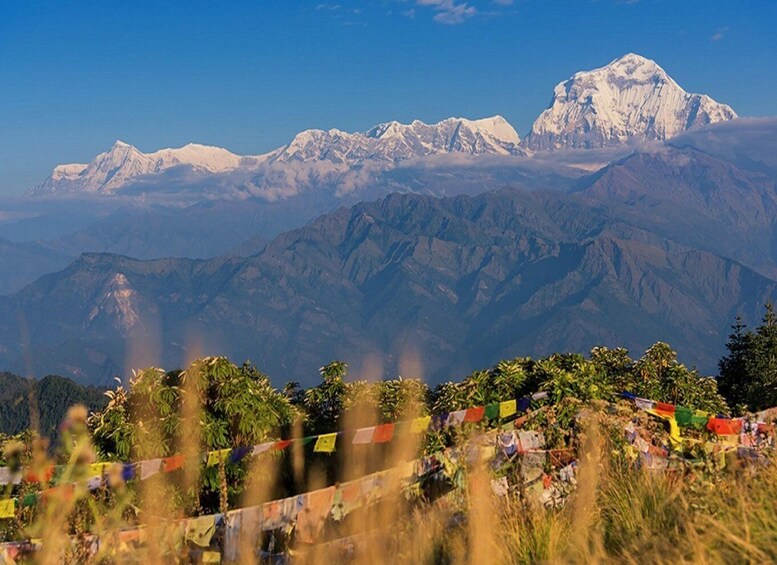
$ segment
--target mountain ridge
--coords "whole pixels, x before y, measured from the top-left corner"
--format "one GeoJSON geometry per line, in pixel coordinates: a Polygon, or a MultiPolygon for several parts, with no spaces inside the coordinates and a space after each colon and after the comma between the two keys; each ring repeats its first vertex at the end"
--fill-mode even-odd
{"type": "Polygon", "coordinates": [[[211,180],[208,197],[233,198],[256,196],[272,201],[319,189],[332,190],[337,198],[367,187],[382,173],[408,160],[451,154],[482,156],[530,156],[536,151],[620,146],[647,141],[665,141],[679,134],[707,124],[736,119],[737,115],[730,107],[716,102],[706,95],[687,93],[659,66],[652,60],[630,53],[592,71],[581,71],[556,86],[551,104],[535,121],[529,133],[523,140],[507,120],[498,115],[483,119],[449,118],[430,125],[417,119],[406,125],[395,121],[378,124],[363,132],[348,133],[337,129],[310,129],[297,133],[289,143],[262,155],[239,156],[221,148],[192,144],[176,149],[164,149],[147,154],[124,142],[118,142],[87,164],[58,165],[47,180],[27,191],[29,196],[78,193],[101,195],[132,194],[152,191],[155,185],[147,181],[177,172],[185,185],[196,186],[202,179],[211,180]]]}

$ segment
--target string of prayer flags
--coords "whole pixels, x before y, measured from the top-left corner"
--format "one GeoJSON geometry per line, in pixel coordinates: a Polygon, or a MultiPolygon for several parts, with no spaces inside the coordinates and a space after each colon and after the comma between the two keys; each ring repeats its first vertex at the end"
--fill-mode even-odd
{"type": "Polygon", "coordinates": [[[335,451],[335,447],[336,443],[337,433],[331,433],[318,436],[316,443],[314,447],[314,452],[330,453],[335,451]]]}
{"type": "Polygon", "coordinates": [[[499,404],[499,414],[500,418],[505,418],[511,416],[517,412],[517,405],[516,400],[512,400],[504,401],[499,404]]]}
{"type": "Polygon", "coordinates": [[[373,438],[374,443],[385,443],[391,441],[393,437],[395,425],[392,423],[387,423],[376,426],[373,438]]]}

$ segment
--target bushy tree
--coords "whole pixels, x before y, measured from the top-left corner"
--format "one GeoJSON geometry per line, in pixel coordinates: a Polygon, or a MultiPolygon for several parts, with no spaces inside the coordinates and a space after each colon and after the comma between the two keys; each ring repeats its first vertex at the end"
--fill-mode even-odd
{"type": "Polygon", "coordinates": [[[125,460],[132,456],[151,457],[165,456],[176,452],[184,441],[194,441],[204,450],[254,444],[263,441],[271,434],[292,421],[294,412],[288,399],[272,387],[268,377],[249,364],[237,366],[222,357],[210,357],[195,361],[186,371],[165,372],[156,368],[145,369],[135,374],[127,388],[120,386],[108,392],[109,402],[105,409],[94,414],[89,420],[96,446],[103,457],[125,460]],[[192,395],[191,406],[196,407],[196,413],[187,416],[183,407],[186,395],[192,395]],[[186,437],[190,430],[196,430],[198,438],[186,437]],[[186,417],[196,417],[197,422],[187,421],[186,417]]]}

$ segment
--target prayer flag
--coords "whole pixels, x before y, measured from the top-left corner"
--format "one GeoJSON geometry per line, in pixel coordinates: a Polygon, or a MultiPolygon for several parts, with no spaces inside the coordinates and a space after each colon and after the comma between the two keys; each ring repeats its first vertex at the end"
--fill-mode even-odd
{"type": "Polygon", "coordinates": [[[273,446],[275,442],[268,442],[253,446],[251,453],[253,455],[258,455],[267,451],[273,446]]]}
{"type": "Polygon", "coordinates": [[[675,418],[678,424],[686,427],[692,425],[693,416],[693,412],[691,409],[677,405],[675,411],[675,418]]]}
{"type": "Polygon", "coordinates": [[[413,420],[410,429],[411,433],[420,433],[425,432],[428,428],[431,421],[431,416],[425,416],[421,417],[418,417],[413,420]]]}
{"type": "Polygon", "coordinates": [[[297,535],[300,542],[307,544],[315,543],[318,539],[323,528],[324,522],[331,509],[332,502],[336,488],[334,486],[312,492],[305,495],[304,506],[299,512],[297,520],[297,535]]]}
{"type": "Polygon", "coordinates": [[[500,418],[504,418],[512,415],[516,413],[517,409],[517,405],[516,400],[507,400],[509,401],[504,401],[499,404],[499,414],[500,418]]]}
{"type": "Polygon", "coordinates": [[[15,515],[15,499],[6,499],[4,500],[0,500],[0,518],[13,518],[15,515]]]}
{"type": "Polygon", "coordinates": [[[217,466],[221,461],[225,461],[229,455],[232,449],[220,449],[222,450],[212,451],[208,452],[206,466],[209,467],[217,466]]]}
{"type": "Polygon", "coordinates": [[[389,442],[393,438],[394,432],[394,423],[387,423],[375,427],[375,433],[374,431],[373,441],[376,443],[384,443],[389,442]]]}
{"type": "Polygon", "coordinates": [[[94,463],[89,465],[89,470],[88,477],[101,477],[107,470],[109,466],[110,468],[111,463],[94,463]]]}
{"type": "Polygon", "coordinates": [[[645,410],[651,410],[656,406],[654,401],[642,398],[635,398],[634,400],[636,407],[645,410]]]}
{"type": "Polygon", "coordinates": [[[169,457],[162,459],[162,465],[163,471],[166,473],[179,469],[183,466],[185,460],[184,456],[179,454],[169,457]]]}
{"type": "Polygon", "coordinates": [[[516,406],[518,411],[522,412],[526,412],[529,410],[531,403],[531,397],[526,396],[517,400],[517,404],[516,406]]]}
{"type": "Polygon", "coordinates": [[[495,403],[494,404],[490,404],[485,407],[484,413],[486,418],[492,420],[498,417],[500,408],[499,404],[495,403]]]}
{"type": "Polygon", "coordinates": [[[541,391],[531,395],[531,399],[534,400],[538,400],[546,398],[548,396],[548,392],[546,391],[541,391]]]}
{"type": "Polygon", "coordinates": [[[292,440],[288,439],[286,440],[281,440],[274,442],[271,446],[273,450],[282,450],[289,446],[292,442],[292,440]]]}
{"type": "Polygon", "coordinates": [[[482,420],[484,413],[484,407],[476,407],[467,409],[465,414],[464,421],[468,423],[478,422],[482,420]]]}
{"type": "Polygon", "coordinates": [[[314,447],[314,452],[319,452],[330,453],[335,451],[335,447],[337,435],[337,433],[331,433],[318,436],[316,443],[314,447]]]}
{"type": "Polygon", "coordinates": [[[124,463],[122,466],[122,478],[125,482],[134,479],[136,472],[136,468],[135,464],[128,463],[124,463]]]}
{"type": "Polygon", "coordinates": [[[216,530],[215,523],[215,515],[207,515],[187,520],[185,534],[185,539],[200,547],[206,548],[210,546],[211,540],[216,530]]]}
{"type": "Polygon", "coordinates": [[[247,446],[242,446],[233,449],[230,454],[229,459],[229,463],[236,463],[240,461],[244,458],[251,452],[252,448],[247,446]]]}
{"type": "Polygon", "coordinates": [[[696,410],[692,416],[691,425],[698,428],[701,427],[706,427],[710,416],[707,412],[696,410]]]}
{"type": "Polygon", "coordinates": [[[9,467],[0,467],[0,485],[14,484],[18,484],[21,480],[21,473],[19,472],[13,473],[9,467]]]}
{"type": "Polygon", "coordinates": [[[709,418],[707,425],[707,429],[718,435],[733,435],[738,434],[741,428],[741,422],[725,418],[709,418]]]}
{"type": "Polygon", "coordinates": [[[148,460],[140,462],[141,474],[141,480],[145,480],[155,474],[159,473],[162,460],[158,458],[156,459],[148,460]]]}
{"type": "Polygon", "coordinates": [[[454,426],[459,425],[464,422],[467,410],[460,410],[449,413],[447,424],[450,426],[454,426]]]}
{"type": "Polygon", "coordinates": [[[657,402],[655,406],[656,412],[667,415],[671,415],[675,414],[676,406],[671,404],[661,402],[657,402]]]}
{"type": "Polygon", "coordinates": [[[374,426],[370,427],[357,429],[352,442],[354,444],[368,444],[372,443],[373,439],[373,435],[375,430],[374,426]]]}

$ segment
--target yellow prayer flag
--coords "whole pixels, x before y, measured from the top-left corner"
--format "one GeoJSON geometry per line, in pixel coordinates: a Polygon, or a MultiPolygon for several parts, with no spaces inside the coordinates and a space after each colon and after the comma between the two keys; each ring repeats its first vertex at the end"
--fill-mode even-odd
{"type": "Polygon", "coordinates": [[[0,500],[0,518],[13,518],[15,515],[15,499],[6,499],[4,500],[0,500]]]}
{"type": "Polygon", "coordinates": [[[325,434],[318,436],[317,440],[314,447],[314,452],[331,452],[335,451],[335,446],[337,435],[337,433],[331,433],[329,434],[325,434]]]}
{"type": "Polygon", "coordinates": [[[112,463],[107,463],[104,462],[100,463],[94,463],[89,465],[89,477],[100,477],[107,472],[112,463]]]}
{"type": "Polygon", "coordinates": [[[517,412],[517,405],[516,400],[508,400],[500,403],[499,408],[499,414],[500,418],[504,418],[514,414],[517,412]]]}
{"type": "Polygon", "coordinates": [[[208,454],[206,466],[210,467],[218,465],[221,460],[226,460],[229,455],[231,451],[230,449],[221,449],[223,450],[212,451],[208,452],[208,454]]]}
{"type": "Polygon", "coordinates": [[[426,416],[422,417],[418,417],[413,420],[412,419],[410,433],[420,433],[425,432],[428,428],[431,422],[431,416],[426,416]]]}

